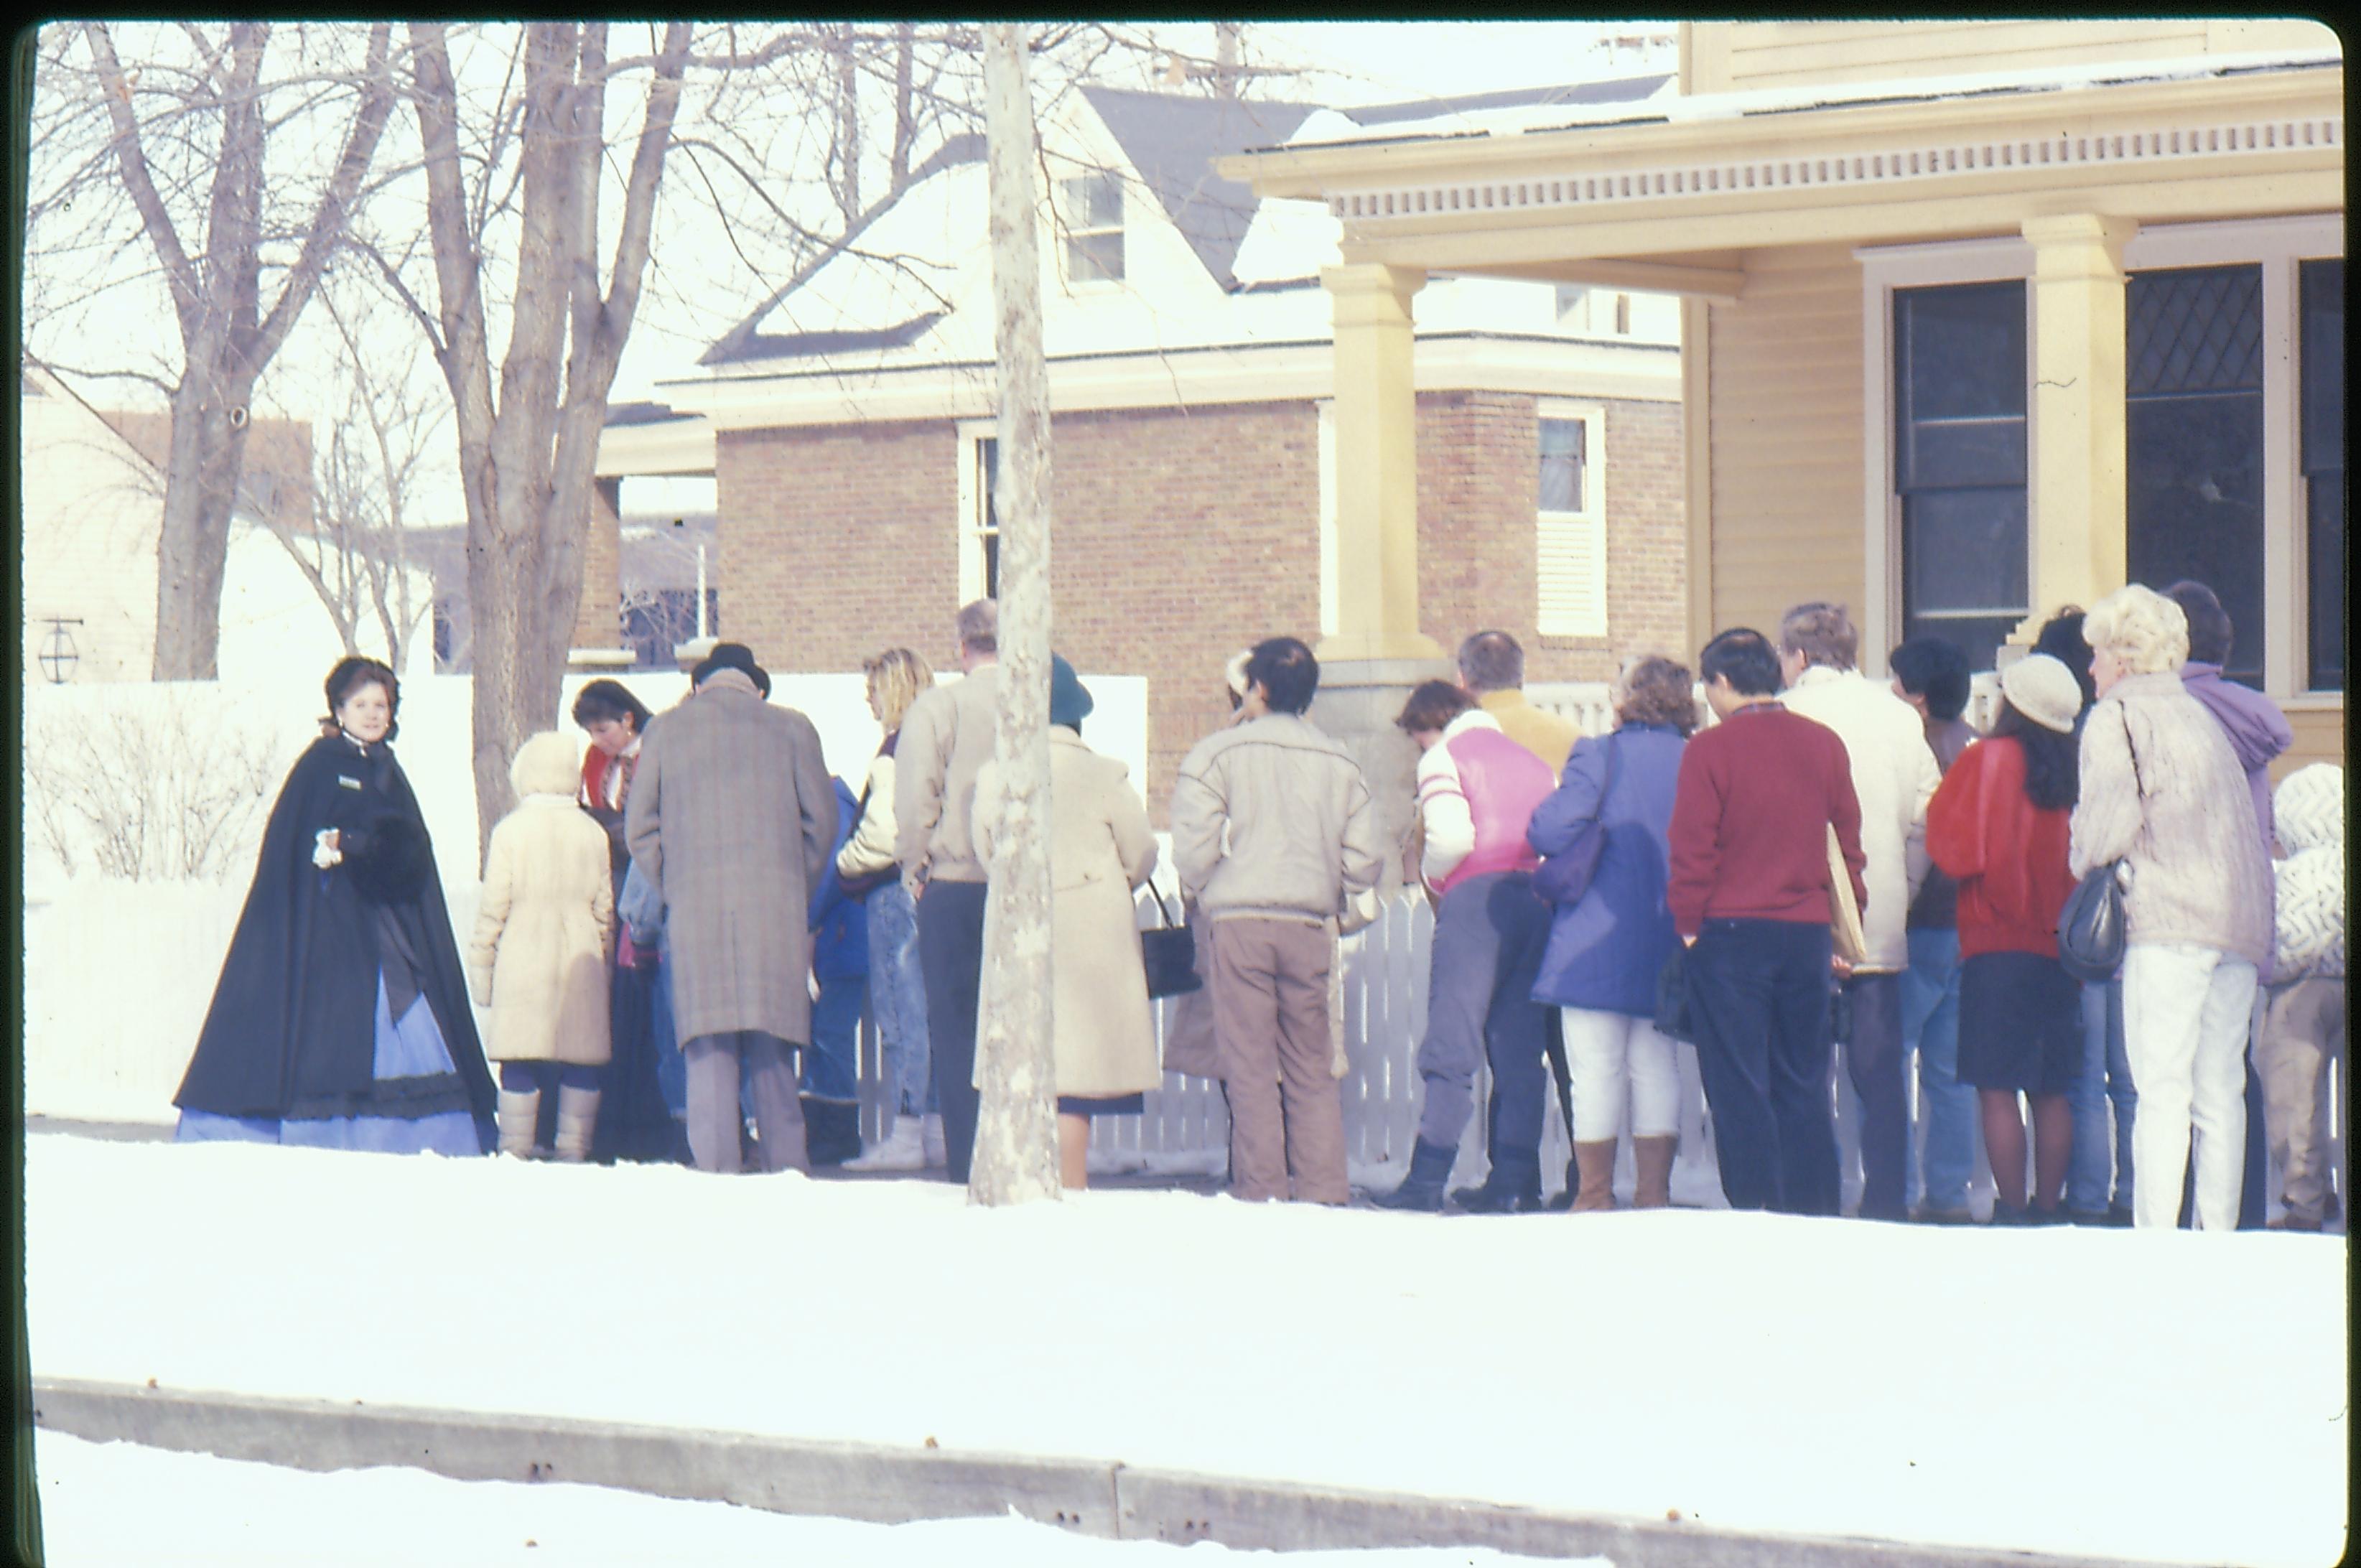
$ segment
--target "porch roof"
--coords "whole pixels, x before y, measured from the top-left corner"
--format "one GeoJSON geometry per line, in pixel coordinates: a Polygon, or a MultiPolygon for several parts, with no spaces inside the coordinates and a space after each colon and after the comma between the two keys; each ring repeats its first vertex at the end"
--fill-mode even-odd
{"type": "Polygon", "coordinates": [[[1608,283],[1722,298],[1734,295],[1745,248],[1825,242],[1890,243],[2015,231],[2028,214],[2087,211],[2153,222],[2343,209],[2344,114],[2341,51],[2321,50],[2186,59],[1643,100],[1633,104],[1510,108],[1382,128],[1382,139],[1358,137],[1269,148],[1222,160],[1222,172],[1251,182],[1259,195],[1320,198],[1344,226],[1343,258],[1440,270],[1608,283]]]}

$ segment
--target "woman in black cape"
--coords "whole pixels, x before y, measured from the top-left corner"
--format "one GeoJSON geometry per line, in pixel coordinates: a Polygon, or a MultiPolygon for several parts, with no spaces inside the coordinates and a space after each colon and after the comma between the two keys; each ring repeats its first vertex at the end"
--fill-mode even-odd
{"type": "Polygon", "coordinates": [[[478,1155],[495,1147],[494,1097],[428,836],[414,794],[390,750],[399,692],[392,670],[374,659],[346,657],[324,682],[332,717],[291,772],[268,819],[256,873],[177,1103],[181,1141],[235,1139],[379,1151],[478,1155]]]}

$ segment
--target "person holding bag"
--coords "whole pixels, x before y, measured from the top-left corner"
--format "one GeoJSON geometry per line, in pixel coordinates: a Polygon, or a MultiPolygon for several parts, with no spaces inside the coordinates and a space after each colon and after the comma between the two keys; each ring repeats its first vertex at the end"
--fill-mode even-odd
{"type": "Polygon", "coordinates": [[[2076,678],[2059,661],[2035,653],[2002,671],[2003,706],[1991,737],[1971,746],[1947,775],[1929,807],[1928,847],[1937,865],[1958,883],[1956,912],[1961,958],[1959,1075],[1978,1091],[1983,1134],[1995,1184],[1993,1224],[2050,1223],[2059,1221],[2073,1139],[2071,1093],[2081,1071],[2083,1046],[2079,984],[2059,962],[2056,927],[2074,883],[2067,868],[2069,817],[2077,792],[2075,730],[2081,706],[2076,678]],[[2029,1202],[2026,1184],[2026,1125],[2017,1102],[2021,1092],[2031,1104],[2035,1180],[2029,1202]]]}
{"type": "Polygon", "coordinates": [[[2121,861],[2125,944],[2122,972],[2126,1050],[2138,1094],[2134,1124],[2134,1224],[2171,1228],[2178,1223],[2192,1136],[2196,1154],[2196,1225],[2231,1230],[2238,1218],[2246,1129],[2243,1066],[2255,988],[2272,940],[2270,876],[2246,776],[2221,727],[2180,682],[2189,645],[2186,615],[2173,599],[2132,584],[2092,606],[2083,621],[2099,700],[2084,722],[2080,756],[2081,793],[2071,820],[2070,869],[2077,878],[2121,861]]]}
{"type": "Polygon", "coordinates": [[[1667,1207],[1679,1116],[1679,1080],[1675,1042],[1655,1029],[1656,980],[1680,946],[1666,896],[1672,812],[1681,758],[1697,718],[1690,670],[1670,659],[1650,656],[1629,663],[1617,682],[1614,733],[1576,742],[1558,788],[1536,808],[1527,830],[1528,843],[1545,859],[1535,885],[1553,902],[1552,924],[1532,1000],[1560,1009],[1574,1084],[1572,1136],[1580,1180],[1574,1212],[1611,1210],[1613,1162],[1629,1098],[1636,1179],[1634,1208],[1667,1207]],[[1544,887],[1562,861],[1581,864],[1587,842],[1589,872],[1576,883],[1544,887]]]}
{"type": "MultiPolygon", "coordinates": [[[[1086,1154],[1093,1115],[1141,1113],[1146,1091],[1162,1081],[1133,893],[1148,879],[1159,857],[1155,837],[1124,763],[1091,751],[1079,732],[1093,701],[1065,658],[1052,655],[1049,696],[1051,920],[1054,1056],[1061,1186],[1079,1190],[1087,1185],[1086,1154]]],[[[1009,804],[1002,767],[988,761],[978,773],[972,821],[978,857],[988,865],[1009,804]]]]}

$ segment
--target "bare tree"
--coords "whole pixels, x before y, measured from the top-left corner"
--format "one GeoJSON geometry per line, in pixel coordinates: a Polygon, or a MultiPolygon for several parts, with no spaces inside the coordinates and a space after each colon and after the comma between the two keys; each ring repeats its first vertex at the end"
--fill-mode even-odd
{"type": "Polygon", "coordinates": [[[27,224],[49,303],[77,292],[78,283],[56,276],[71,257],[106,254],[126,196],[139,240],[155,259],[179,334],[178,355],[163,375],[137,374],[168,395],[173,421],[164,479],[153,675],[159,679],[212,678],[216,672],[220,604],[231,515],[236,500],[254,387],[304,312],[365,185],[392,105],[389,26],[369,27],[357,63],[321,29],[298,27],[276,37],[269,23],[240,22],[220,27],[141,25],[126,30],[127,59],[107,24],[53,30],[41,53],[41,108],[27,224]],[[324,173],[316,169],[324,131],[341,117],[344,131],[324,144],[340,148],[324,173]],[[277,274],[278,291],[265,304],[264,275],[277,274]]]}
{"type": "Polygon", "coordinates": [[[979,1204],[1005,1204],[1057,1196],[1051,899],[1048,817],[1051,806],[1047,726],[1049,671],[1050,431],[1042,339],[1038,225],[1033,171],[1038,152],[1021,25],[997,23],[984,28],[988,176],[1002,449],[997,504],[1002,522],[999,644],[1001,672],[994,755],[1007,787],[1005,824],[993,844],[978,1042],[982,1102],[969,1190],[979,1204]]]}
{"type": "Polygon", "coordinates": [[[389,663],[399,671],[421,617],[432,607],[413,603],[405,499],[416,488],[447,411],[422,399],[383,345],[368,295],[340,302],[338,289],[322,290],[322,309],[334,329],[339,405],[331,414],[327,444],[315,450],[311,519],[291,517],[283,507],[262,505],[258,514],[296,564],[326,609],[347,652],[360,652],[359,631],[373,617],[389,663]]]}

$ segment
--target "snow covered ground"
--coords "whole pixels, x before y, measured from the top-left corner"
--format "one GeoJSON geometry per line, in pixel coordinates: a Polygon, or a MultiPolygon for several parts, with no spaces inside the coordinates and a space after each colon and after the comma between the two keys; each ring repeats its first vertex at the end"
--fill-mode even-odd
{"type": "Polygon", "coordinates": [[[42,1432],[35,1443],[49,1563],[55,1568],[171,1563],[189,1568],[306,1568],[328,1561],[346,1568],[411,1568],[423,1563],[566,1568],[601,1564],[697,1564],[758,1562],[890,1568],[1510,1568],[1541,1561],[1482,1549],[1410,1549],[1274,1553],[1233,1550],[1207,1541],[1190,1545],[1100,1541],[1015,1518],[884,1525],[776,1514],[719,1503],[682,1501],[585,1485],[454,1481],[419,1470],[384,1468],[322,1474],[42,1432]]]}
{"type": "Polygon", "coordinates": [[[115,1143],[43,1134],[27,1138],[28,1309],[37,1376],[871,1442],[978,1453],[1087,1456],[1147,1466],[1663,1520],[1670,1509],[1708,1526],[2176,1561],[2312,1565],[2341,1556],[2347,1514],[2345,1242],[2334,1236],[2054,1229],[1992,1232],[1688,1211],[1479,1218],[1250,1205],[1175,1192],[1107,1191],[1010,1210],[980,1211],[942,1183],[718,1178],[674,1168],[567,1168],[242,1146],[115,1143]]]}

